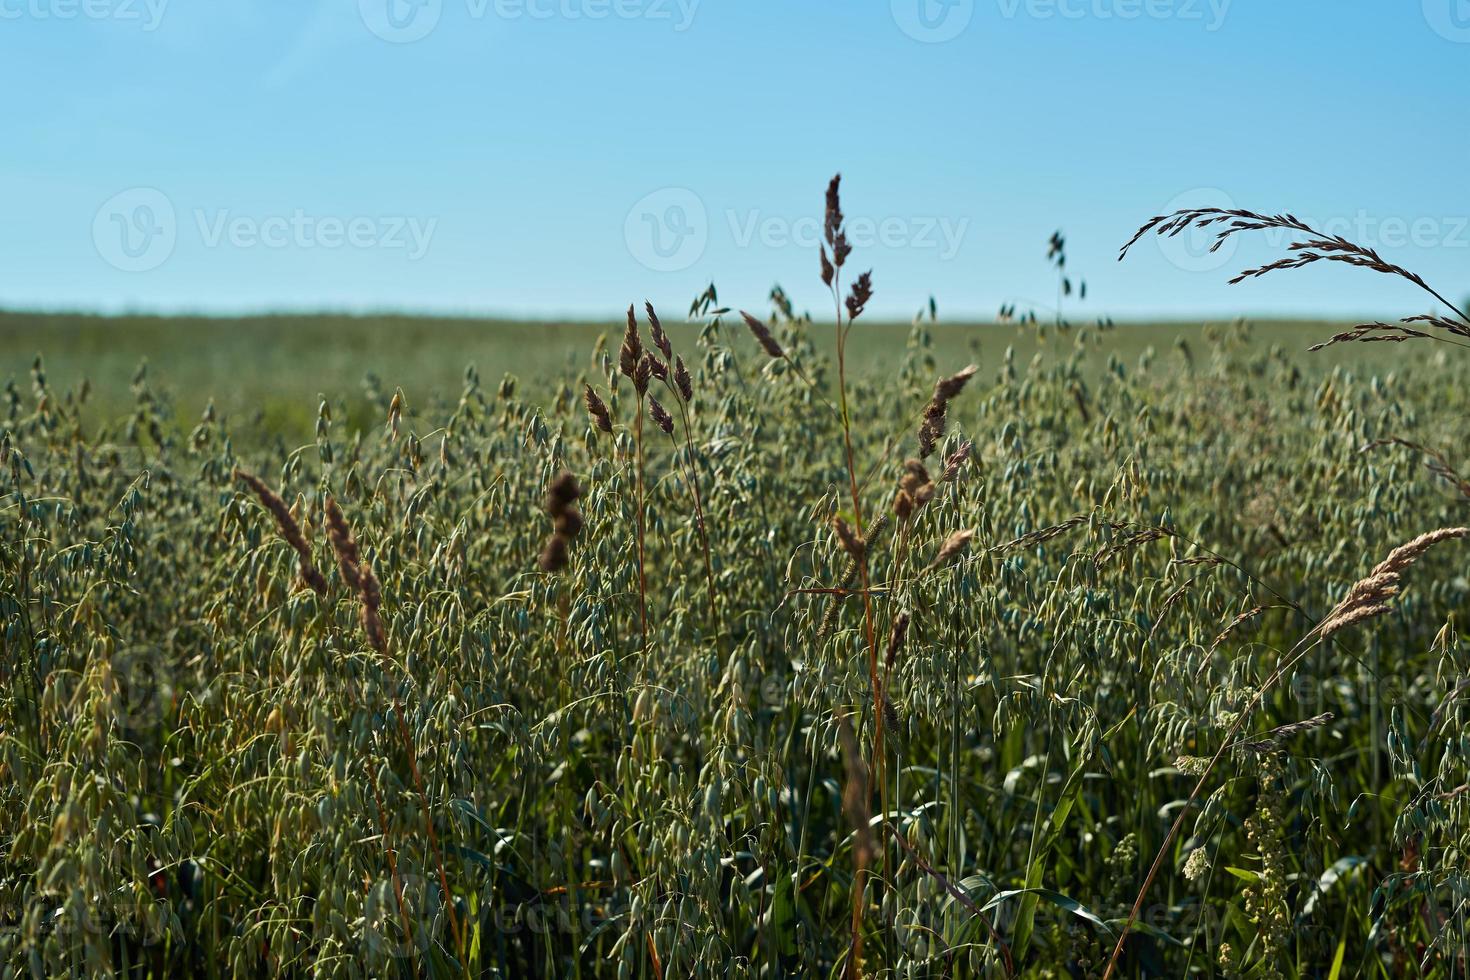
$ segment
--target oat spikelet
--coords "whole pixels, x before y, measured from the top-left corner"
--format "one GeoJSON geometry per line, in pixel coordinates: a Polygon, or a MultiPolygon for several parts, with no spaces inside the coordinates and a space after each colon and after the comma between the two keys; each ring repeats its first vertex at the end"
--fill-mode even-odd
{"type": "Polygon", "coordinates": [[[282,499],[257,477],[237,468],[234,472],[235,477],[248,486],[274,518],[282,536],[297,554],[301,579],[319,595],[327,595],[327,586],[325,579],[315,565],[311,557],[311,549],[297,521],[282,499]]]}
{"type": "Polygon", "coordinates": [[[1423,534],[1390,552],[1389,556],[1371,571],[1369,575],[1352,586],[1341,602],[1327,615],[1319,629],[1320,635],[1325,638],[1343,629],[1386,613],[1390,608],[1387,602],[1398,594],[1401,575],[1433,546],[1447,540],[1470,537],[1470,528],[1457,527],[1440,529],[1423,534]]]}
{"type": "Polygon", "coordinates": [[[966,550],[974,534],[973,530],[967,530],[954,531],[943,543],[933,562],[929,565],[926,571],[931,571],[943,566],[958,556],[966,550]]]}
{"type": "Polygon", "coordinates": [[[389,407],[387,426],[392,441],[396,441],[399,436],[403,405],[403,395],[401,388],[396,390],[389,407]]]}
{"type": "Polygon", "coordinates": [[[769,328],[765,323],[742,310],[741,315],[751,332],[765,352],[772,358],[784,358],[784,351],[780,345],[773,336],[769,328]]]}
{"type": "Polygon", "coordinates": [[[970,441],[965,441],[956,451],[946,458],[942,482],[950,482],[956,479],[960,470],[969,458],[972,451],[973,445],[970,441]]]}
{"type": "Polygon", "coordinates": [[[584,400],[589,415],[595,427],[605,433],[611,434],[613,430],[611,417],[607,406],[590,385],[584,385],[584,400]]]}

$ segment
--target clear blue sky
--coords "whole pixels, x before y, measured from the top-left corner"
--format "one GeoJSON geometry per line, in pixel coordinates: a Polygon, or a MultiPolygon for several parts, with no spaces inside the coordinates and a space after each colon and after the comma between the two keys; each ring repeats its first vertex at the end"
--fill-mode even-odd
{"type": "Polygon", "coordinates": [[[1091,295],[1077,315],[1376,314],[1424,310],[1412,288],[1366,273],[1325,269],[1227,288],[1227,272],[1275,253],[1262,244],[1244,245],[1225,268],[1150,244],[1120,266],[1115,251],[1143,220],[1174,204],[1226,203],[1257,210],[1289,210],[1380,247],[1457,298],[1470,293],[1470,200],[1464,191],[1469,146],[1470,2],[1462,0],[239,0],[0,0],[0,305],[8,308],[189,310],[342,309],[604,316],[646,296],[677,312],[712,278],[729,304],[758,307],[778,280],[802,306],[826,312],[812,237],[827,177],[844,172],[846,210],[861,232],[855,262],[875,268],[875,313],[907,317],[934,293],[943,315],[992,315],[1002,302],[1044,303],[1055,293],[1044,242],[1059,227],[1091,295]]]}

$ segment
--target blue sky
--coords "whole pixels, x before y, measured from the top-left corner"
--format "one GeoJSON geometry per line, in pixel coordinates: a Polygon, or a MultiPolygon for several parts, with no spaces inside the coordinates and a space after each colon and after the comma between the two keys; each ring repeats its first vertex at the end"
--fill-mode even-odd
{"type": "Polygon", "coordinates": [[[1314,270],[1227,288],[1228,273],[1275,253],[1264,240],[1242,245],[1223,267],[1184,243],[1167,252],[1150,242],[1122,265],[1116,249],[1143,220],[1175,205],[1218,204],[1294,213],[1381,249],[1457,298],[1470,294],[1470,203],[1464,192],[1470,0],[348,0],[0,0],[0,307],[231,312],[307,308],[603,316],[644,297],[678,311],[711,279],[729,304],[760,307],[775,281],[819,316],[826,311],[813,239],[827,177],[841,169],[860,265],[875,268],[875,313],[906,317],[935,294],[943,316],[990,315],[1004,302],[1044,306],[1056,291],[1044,244],[1058,227],[1068,235],[1071,268],[1090,288],[1076,315],[1388,314],[1426,309],[1411,287],[1355,270],[1314,270]]]}

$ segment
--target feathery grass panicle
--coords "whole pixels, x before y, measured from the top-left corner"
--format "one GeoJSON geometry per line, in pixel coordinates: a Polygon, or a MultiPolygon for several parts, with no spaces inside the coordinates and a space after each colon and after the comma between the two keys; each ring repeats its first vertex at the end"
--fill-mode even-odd
{"type": "Polygon", "coordinates": [[[674,420],[670,414],[655,396],[650,395],[648,399],[649,405],[649,413],[652,420],[665,434],[672,436],[674,429],[674,420]]]}
{"type": "Polygon", "coordinates": [[[627,317],[627,323],[623,340],[619,352],[619,369],[623,375],[636,382],[636,377],[643,354],[643,349],[638,329],[638,325],[633,306],[629,306],[627,317]]]}
{"type": "Polygon", "coordinates": [[[234,472],[235,477],[249,487],[274,518],[282,536],[298,556],[299,570],[302,580],[318,595],[325,596],[328,590],[326,581],[313,561],[310,547],[296,519],[283,500],[262,481],[253,475],[237,468],[234,472]]]}
{"type": "Polygon", "coordinates": [[[655,346],[662,354],[665,361],[671,360],[673,356],[671,343],[663,329],[660,321],[651,302],[645,301],[645,309],[650,328],[651,337],[655,346]]]}
{"type": "Polygon", "coordinates": [[[1382,257],[1376,250],[1317,230],[1291,214],[1263,214],[1237,209],[1195,208],[1157,216],[1145,223],[1119,251],[1120,262],[1144,236],[1174,237],[1191,228],[1216,230],[1210,251],[1216,252],[1235,235],[1260,230],[1284,232],[1293,239],[1286,246],[1288,255],[1261,266],[1243,270],[1229,281],[1233,285],[1278,271],[1303,268],[1318,262],[1339,263],[1406,280],[1447,308],[1451,316],[1429,314],[1402,318],[1397,325],[1380,322],[1361,324],[1311,348],[1316,351],[1340,342],[1400,341],[1420,338],[1447,339],[1415,328],[1420,325],[1457,339],[1450,342],[1462,345],[1470,336],[1470,316],[1417,274],[1382,257]]]}
{"type": "Polygon", "coordinates": [[[764,322],[744,311],[740,311],[742,318],[757,341],[766,353],[773,358],[781,358],[785,356],[783,349],[773,336],[769,328],[764,322]]]}
{"type": "Polygon", "coordinates": [[[1450,527],[1425,533],[1396,548],[1365,577],[1353,585],[1344,597],[1323,620],[1318,632],[1325,638],[1348,627],[1382,615],[1390,609],[1388,603],[1398,592],[1402,574],[1432,547],[1447,540],[1462,539],[1470,535],[1470,527],[1450,527]]]}
{"type": "Polygon", "coordinates": [[[925,571],[933,571],[947,564],[966,550],[975,532],[969,529],[952,532],[944,541],[931,564],[927,567],[925,571]]]}
{"type": "Polygon", "coordinates": [[[654,373],[654,366],[655,360],[652,356],[646,355],[639,359],[634,367],[632,378],[635,389],[640,398],[646,395],[650,381],[654,373]]]}
{"type": "Polygon", "coordinates": [[[673,373],[674,384],[682,400],[686,403],[692,402],[694,393],[692,378],[686,366],[682,356],[676,356],[673,373]]]}
{"type": "Polygon", "coordinates": [[[611,435],[613,429],[612,420],[607,406],[590,385],[584,385],[584,400],[588,414],[596,429],[611,435]]]}
{"type": "Polygon", "coordinates": [[[848,312],[849,322],[854,321],[863,313],[873,294],[871,271],[861,273],[851,286],[849,295],[846,301],[846,307],[848,312]]]}

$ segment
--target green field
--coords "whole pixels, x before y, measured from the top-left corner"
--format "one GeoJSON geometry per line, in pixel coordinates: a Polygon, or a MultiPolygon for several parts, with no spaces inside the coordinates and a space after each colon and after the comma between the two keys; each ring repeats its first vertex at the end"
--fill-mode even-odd
{"type": "Polygon", "coordinates": [[[1328,324],[1152,325],[1065,329],[987,325],[855,326],[845,387],[826,325],[773,320],[774,359],[737,320],[666,327],[690,374],[687,400],[671,363],[629,358],[667,417],[619,369],[623,327],[407,319],[115,320],[9,314],[0,324],[12,395],[0,429],[0,975],[427,977],[1099,977],[1119,940],[1119,977],[1465,977],[1470,839],[1470,655],[1461,611],[1469,598],[1462,459],[1470,358],[1427,341],[1306,354],[1328,324]],[[548,489],[565,470],[581,485],[575,516],[548,489]],[[588,417],[583,383],[607,403],[611,434],[588,417]],[[1385,439],[1407,439],[1447,454],[1438,472],[1423,452],[1385,439]]]}
{"type": "MultiPolygon", "coordinates": [[[[86,417],[98,423],[127,413],[133,401],[131,382],[144,362],[154,387],[169,396],[181,424],[191,427],[211,400],[242,432],[309,438],[322,395],[363,424],[380,404],[379,392],[401,386],[413,406],[457,399],[466,368],[474,366],[486,384],[496,384],[509,372],[535,389],[587,369],[598,336],[607,335],[615,347],[623,315],[614,311],[605,322],[525,322],[397,316],[280,315],[239,318],[104,316],[0,312],[0,376],[26,390],[34,356],[43,352],[48,375],[56,388],[77,388],[85,378],[92,388],[86,417]]],[[[942,322],[931,328],[936,357],[943,362],[997,361],[1009,346],[1023,364],[1038,352],[1058,358],[1070,350],[1071,338],[1028,326],[942,322]]],[[[1205,332],[1228,324],[1156,323],[1118,326],[1107,335],[1107,350],[1131,364],[1149,347],[1168,353],[1179,340],[1199,346],[1205,332]]],[[[852,358],[855,374],[885,374],[908,338],[909,324],[863,324],[852,358]]],[[[1254,338],[1265,346],[1276,344],[1307,366],[1306,347],[1343,326],[1337,323],[1268,320],[1253,323],[1254,338]]],[[[1380,352],[1356,350],[1313,355],[1311,365],[1361,362],[1380,352]]],[[[675,322],[669,327],[676,338],[692,340],[701,326],[675,322]]],[[[829,331],[812,331],[818,350],[831,353],[829,331]]],[[[736,338],[737,349],[755,350],[744,338],[736,338]]]]}

